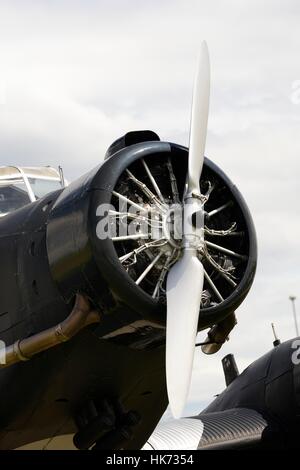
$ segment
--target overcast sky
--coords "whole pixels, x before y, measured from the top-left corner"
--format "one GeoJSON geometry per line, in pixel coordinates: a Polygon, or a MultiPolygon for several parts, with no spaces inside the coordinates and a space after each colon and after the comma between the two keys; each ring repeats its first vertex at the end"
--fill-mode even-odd
{"type": "Polygon", "coordinates": [[[280,337],[284,340],[295,335],[289,294],[300,295],[299,210],[300,130],[300,2],[296,0],[277,1],[239,0],[106,0],[58,1],[0,0],[0,165],[62,165],[67,179],[72,180],[99,163],[110,143],[128,130],[149,128],[157,132],[162,139],[187,144],[193,77],[199,44],[205,38],[210,49],[212,85],[209,124],[206,154],[221,166],[242,191],[252,212],[258,235],[259,259],[257,276],[251,292],[237,313],[239,323],[232,334],[230,342],[215,356],[207,357],[197,350],[192,385],[186,414],[196,413],[225,387],[220,360],[227,353],[234,352],[240,370],[272,346],[271,321],[275,322],[280,337]]]}

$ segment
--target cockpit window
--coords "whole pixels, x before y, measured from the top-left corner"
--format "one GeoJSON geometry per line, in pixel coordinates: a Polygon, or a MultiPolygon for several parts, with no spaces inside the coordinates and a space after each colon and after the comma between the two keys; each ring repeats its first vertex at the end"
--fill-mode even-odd
{"type": "Polygon", "coordinates": [[[35,196],[38,199],[53,191],[57,190],[62,188],[61,183],[60,181],[35,178],[28,178],[30,185],[35,196]]]}
{"type": "Polygon", "coordinates": [[[26,185],[22,179],[10,182],[6,181],[0,182],[0,215],[4,215],[15,210],[24,206],[30,202],[30,199],[27,190],[26,185]]]}
{"type": "MultiPolygon", "coordinates": [[[[4,180],[0,180],[0,217],[21,208],[31,202],[27,187],[23,178],[8,178],[4,180]]],[[[28,182],[36,199],[40,198],[51,192],[63,188],[60,180],[41,178],[35,178],[29,177],[28,182]]]]}

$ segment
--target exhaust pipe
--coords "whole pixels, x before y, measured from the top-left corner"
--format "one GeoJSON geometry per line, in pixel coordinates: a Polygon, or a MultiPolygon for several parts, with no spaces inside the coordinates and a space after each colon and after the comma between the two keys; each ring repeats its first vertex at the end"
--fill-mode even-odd
{"type": "Polygon", "coordinates": [[[80,331],[85,327],[91,324],[100,322],[100,312],[91,309],[89,302],[85,296],[81,294],[76,294],[76,299],[75,304],[69,316],[62,322],[53,327],[50,328],[24,339],[15,341],[12,345],[6,347],[3,356],[5,359],[5,364],[0,364],[0,368],[4,368],[22,361],[27,361],[40,352],[47,350],[71,339],[80,331]]]}

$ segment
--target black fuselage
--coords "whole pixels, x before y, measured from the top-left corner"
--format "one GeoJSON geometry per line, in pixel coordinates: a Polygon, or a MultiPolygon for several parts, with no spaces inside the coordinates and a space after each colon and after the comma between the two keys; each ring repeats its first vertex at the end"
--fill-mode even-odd
{"type": "MultiPolygon", "coordinates": [[[[298,338],[284,342],[254,362],[248,367],[204,410],[200,413],[199,418],[205,422],[212,423],[216,426],[218,416],[223,416],[223,421],[226,422],[226,415],[221,413],[227,410],[246,409],[255,411],[265,419],[266,425],[261,438],[250,441],[245,445],[243,441],[231,444],[227,442],[224,448],[241,448],[250,446],[262,448],[281,449],[293,447],[298,447],[300,438],[300,368],[299,353],[300,339],[298,338]]],[[[237,422],[235,428],[238,434],[239,423],[237,422]]],[[[222,419],[219,425],[221,430],[222,419]]]]}

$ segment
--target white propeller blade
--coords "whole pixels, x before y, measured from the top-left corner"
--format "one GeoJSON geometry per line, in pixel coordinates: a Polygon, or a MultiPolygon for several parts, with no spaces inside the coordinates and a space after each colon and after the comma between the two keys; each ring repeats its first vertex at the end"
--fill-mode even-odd
{"type": "Polygon", "coordinates": [[[205,41],[201,45],[194,85],[191,117],[189,151],[188,180],[189,192],[199,191],[199,182],[203,165],[207,128],[209,106],[210,86],[210,67],[208,49],[205,41]]]}
{"type": "Polygon", "coordinates": [[[166,340],[166,365],[167,387],[170,406],[174,417],[180,417],[184,407],[189,390],[193,361],[197,328],[203,285],[203,266],[197,255],[197,251],[203,244],[203,204],[201,200],[199,182],[203,165],[207,126],[209,102],[209,87],[210,79],[208,50],[205,42],[201,45],[200,56],[194,86],[190,133],[190,141],[188,171],[188,188],[184,197],[183,212],[183,238],[182,243],[183,255],[179,260],[170,270],[167,280],[167,317],[166,340]],[[197,225],[192,225],[192,217],[194,213],[200,214],[197,225]]]}
{"type": "Polygon", "coordinates": [[[185,250],[183,257],[171,268],[167,280],[167,302],[166,359],[167,386],[170,406],[174,417],[178,418],[182,415],[183,408],[187,398],[191,377],[200,304],[203,285],[203,267],[201,262],[195,257],[191,251],[185,250]]]}

